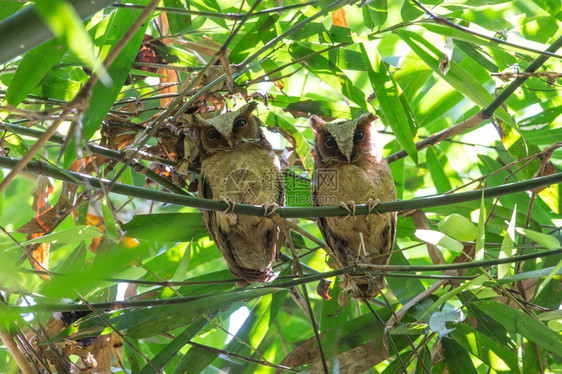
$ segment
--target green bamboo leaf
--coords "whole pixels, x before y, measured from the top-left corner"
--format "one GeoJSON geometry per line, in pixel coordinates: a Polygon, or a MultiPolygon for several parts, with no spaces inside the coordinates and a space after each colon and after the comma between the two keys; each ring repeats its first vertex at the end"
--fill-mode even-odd
{"type": "Polygon", "coordinates": [[[133,250],[120,247],[113,244],[107,244],[99,248],[94,261],[90,260],[85,262],[74,261],[64,275],[60,275],[52,276],[50,282],[42,285],[38,291],[40,294],[48,297],[74,299],[77,292],[81,294],[86,294],[90,292],[94,289],[103,285],[102,289],[112,284],[105,280],[113,277],[117,274],[129,268],[131,263],[141,255],[148,249],[146,246],[140,245],[133,250]]]}
{"type": "Polygon", "coordinates": [[[529,340],[537,344],[547,350],[553,353],[559,353],[562,346],[562,337],[539,321],[528,315],[505,304],[494,301],[484,301],[473,304],[480,310],[501,324],[511,332],[520,334],[529,340]]]}
{"type": "MultiPolygon", "coordinates": [[[[478,331],[465,324],[460,324],[455,326],[455,330],[451,332],[450,336],[468,352],[485,363],[492,369],[498,372],[518,372],[519,370],[517,353],[478,331]]],[[[527,371],[532,368],[526,367],[527,371]]]]}
{"type": "Polygon", "coordinates": [[[440,222],[437,225],[439,230],[445,234],[457,240],[462,241],[473,241],[477,238],[478,230],[476,226],[467,218],[459,214],[454,213],[446,217],[440,222]]]}
{"type": "Polygon", "coordinates": [[[203,372],[215,360],[218,355],[217,353],[212,351],[206,350],[202,348],[193,346],[189,350],[182,358],[182,359],[176,368],[173,374],[197,374],[203,372]]]}
{"type": "Polygon", "coordinates": [[[462,252],[464,247],[462,243],[448,236],[441,232],[432,230],[418,229],[415,233],[416,237],[423,241],[437,246],[441,249],[446,249],[455,252],[462,252]]]}
{"type": "Polygon", "coordinates": [[[454,43],[457,46],[470,57],[477,62],[488,71],[493,72],[498,72],[499,70],[495,63],[489,60],[490,59],[478,50],[471,44],[464,41],[459,40],[455,40],[454,43]]]}
{"type": "MultiPolygon", "coordinates": [[[[441,72],[439,66],[443,53],[427,40],[420,35],[409,31],[401,30],[395,31],[429,67],[438,75],[466,97],[482,108],[487,107],[493,100],[492,95],[480,84],[476,78],[454,61],[450,61],[450,69],[445,76],[441,72]]],[[[513,120],[503,108],[499,108],[494,115],[498,116],[501,120],[513,127],[516,126],[513,120]]]]}
{"type": "Polygon", "coordinates": [[[386,124],[390,126],[399,143],[401,144],[411,158],[417,163],[417,152],[411,132],[412,124],[412,119],[409,115],[409,110],[405,108],[400,98],[402,93],[396,83],[393,79],[379,53],[373,44],[363,43],[360,46],[364,61],[371,85],[381,106],[382,117],[386,124]],[[372,59],[368,54],[372,53],[372,59]]]}
{"type": "Polygon", "coordinates": [[[102,209],[102,213],[104,222],[105,232],[108,238],[112,240],[117,240],[119,237],[119,230],[114,216],[111,208],[108,204],[107,199],[103,199],[101,203],[102,209]]]}
{"type": "Polygon", "coordinates": [[[375,0],[365,4],[362,8],[362,13],[364,22],[367,27],[371,29],[380,28],[386,22],[388,15],[388,7],[387,0],[375,0]]]}
{"type": "Polygon", "coordinates": [[[540,245],[550,250],[560,248],[560,243],[557,238],[552,235],[541,233],[533,230],[521,228],[514,229],[519,233],[527,237],[535,242],[540,245]]]}
{"type": "MultiPolygon", "coordinates": [[[[345,356],[346,363],[354,362],[359,365],[359,360],[372,366],[386,359],[388,354],[384,352],[383,343],[384,327],[377,322],[372,315],[364,315],[362,316],[337,326],[320,334],[325,357],[329,359],[338,355],[339,359],[345,356]],[[353,349],[365,346],[360,357],[353,349]],[[367,356],[365,350],[370,353],[367,356]]],[[[285,365],[293,367],[297,367],[314,363],[319,361],[320,357],[316,348],[316,340],[313,336],[298,346],[282,360],[281,365],[285,365]]],[[[392,337],[394,345],[400,350],[406,347],[407,341],[405,336],[398,335],[392,337]]],[[[388,320],[390,314],[388,310],[380,310],[376,312],[383,321],[388,320]]],[[[315,372],[322,369],[319,363],[314,366],[308,367],[308,371],[315,372]]],[[[420,329],[420,334],[424,333],[420,329]]]]}
{"type": "Polygon", "coordinates": [[[461,286],[454,289],[442,295],[423,315],[418,318],[420,320],[425,320],[430,314],[436,310],[447,301],[454,297],[460,293],[466,290],[477,289],[481,289],[482,285],[488,278],[483,274],[472,280],[461,285],[461,286]]]}
{"type": "MultiPolygon", "coordinates": [[[[159,353],[151,360],[152,364],[161,370],[164,371],[171,360],[178,354],[179,350],[187,344],[190,340],[194,338],[199,331],[207,325],[208,321],[205,317],[201,317],[196,320],[180,334],[175,337],[171,342],[161,349],[159,353]]],[[[156,372],[153,366],[147,363],[142,369],[141,374],[151,374],[156,372]]],[[[191,349],[184,357],[188,355],[191,349]]],[[[185,371],[186,374],[189,371],[185,371]]]]}
{"type": "Polygon", "coordinates": [[[496,284],[507,284],[529,279],[536,279],[540,278],[551,277],[549,279],[556,275],[562,275],[562,269],[558,266],[552,266],[541,269],[524,272],[513,275],[496,280],[493,282],[485,282],[484,285],[487,286],[492,286],[496,284]]]}
{"type": "Polygon", "coordinates": [[[552,285],[551,281],[554,277],[556,275],[560,275],[562,272],[562,261],[559,261],[557,265],[553,267],[552,268],[552,269],[546,278],[541,284],[535,293],[533,301],[534,300],[538,300],[541,293],[546,289],[544,288],[550,287],[556,289],[557,285],[558,282],[554,282],[552,285]]]}
{"type": "Polygon", "coordinates": [[[24,100],[27,96],[39,83],[51,69],[62,57],[68,48],[58,39],[54,39],[26,53],[19,65],[6,93],[5,100],[10,105],[16,106],[24,100]]]}
{"type": "Polygon", "coordinates": [[[428,169],[430,173],[431,177],[436,188],[438,193],[441,194],[446,192],[452,190],[452,187],[446,174],[445,175],[444,166],[440,162],[437,157],[433,148],[428,148],[426,152],[426,158],[428,169]]]}
{"type": "MultiPolygon", "coordinates": [[[[508,258],[514,255],[515,232],[515,228],[517,212],[517,205],[515,205],[512,216],[505,234],[501,244],[499,258],[508,258]]],[[[511,264],[498,264],[498,280],[507,277],[511,272],[511,264]]]]}
{"type": "Polygon", "coordinates": [[[111,85],[111,79],[101,61],[94,55],[94,46],[91,39],[85,30],[80,17],[69,3],[63,0],[35,0],[36,9],[43,18],[54,34],[61,38],[73,53],[86,63],[100,78],[104,85],[111,85]]]}
{"type": "MultiPolygon", "coordinates": [[[[367,108],[365,95],[347,76],[337,65],[339,60],[336,56],[330,56],[330,60],[321,55],[316,55],[306,59],[304,67],[335,90],[351,100],[361,108],[367,108]]],[[[312,55],[315,51],[307,46],[305,43],[293,43],[289,48],[289,52],[293,59],[299,59],[303,57],[312,55]]]]}
{"type": "MultiPolygon", "coordinates": [[[[111,324],[120,331],[126,331],[127,335],[136,338],[149,337],[181,327],[191,323],[203,314],[212,314],[224,308],[233,302],[250,300],[276,292],[272,287],[247,290],[238,290],[221,293],[214,292],[201,296],[197,299],[177,305],[165,305],[166,301],[174,300],[173,298],[161,299],[164,305],[130,310],[125,313],[114,314],[110,317],[106,316],[111,324]]],[[[78,330],[72,332],[76,333],[76,338],[109,333],[112,331],[106,329],[106,324],[96,317],[90,319],[79,325],[78,330]]],[[[52,339],[53,342],[68,334],[70,330],[66,330],[52,339]]]]}
{"type": "Polygon", "coordinates": [[[4,1],[0,3],[0,20],[3,20],[8,17],[12,15],[25,5],[23,2],[12,2],[4,1]]]}
{"type": "MultiPolygon", "coordinates": [[[[112,85],[108,87],[101,82],[99,82],[93,87],[88,107],[85,112],[82,120],[83,126],[83,134],[85,139],[89,140],[98,129],[101,123],[113,105],[124,84],[133,62],[139,50],[147,26],[146,22],[135,34],[107,70],[112,81],[112,85]]],[[[103,57],[105,57],[111,48],[115,46],[132,24],[140,11],[125,9],[119,9],[111,15],[109,20],[105,21],[107,25],[103,40],[103,57]]],[[[71,141],[65,153],[65,167],[69,167],[76,158],[75,143],[71,141]]],[[[145,5],[149,1],[143,0],[141,3],[145,5]]]]}
{"type": "Polygon", "coordinates": [[[24,242],[22,245],[26,245],[36,243],[51,243],[55,244],[66,243],[75,243],[84,240],[89,240],[102,235],[102,232],[98,228],[94,226],[79,225],[68,229],[62,230],[33,239],[24,242]]]}
{"type": "Polygon", "coordinates": [[[197,239],[207,235],[206,228],[200,213],[162,213],[160,214],[143,214],[134,216],[132,220],[121,226],[128,236],[138,239],[152,240],[162,242],[188,242],[193,239],[197,239]]]}
{"type": "Polygon", "coordinates": [[[466,374],[464,373],[472,374],[476,374],[477,372],[467,350],[454,340],[448,337],[446,337],[441,340],[441,344],[444,350],[444,354],[446,359],[448,372],[453,373],[466,374]]]}

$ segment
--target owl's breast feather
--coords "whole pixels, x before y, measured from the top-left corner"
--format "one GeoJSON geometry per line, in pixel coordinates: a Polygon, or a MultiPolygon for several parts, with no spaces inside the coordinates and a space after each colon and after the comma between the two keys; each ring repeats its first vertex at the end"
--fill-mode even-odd
{"type": "Polygon", "coordinates": [[[342,201],[344,202],[353,201],[357,204],[364,204],[370,199],[374,200],[378,199],[382,202],[396,200],[396,192],[389,167],[386,163],[373,164],[366,167],[362,167],[345,162],[342,162],[332,167],[327,167],[317,170],[317,175],[316,179],[317,187],[317,193],[320,198],[319,205],[324,206],[337,205],[342,201]]]}

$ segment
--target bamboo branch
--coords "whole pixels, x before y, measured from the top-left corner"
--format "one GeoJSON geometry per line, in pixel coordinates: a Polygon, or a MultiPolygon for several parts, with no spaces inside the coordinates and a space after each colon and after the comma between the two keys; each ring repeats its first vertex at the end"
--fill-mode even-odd
{"type": "MultiPolygon", "coordinates": [[[[246,204],[236,204],[233,208],[224,202],[176,194],[123,184],[115,183],[109,191],[113,193],[194,208],[219,211],[230,209],[235,213],[258,216],[265,216],[267,212],[263,207],[246,204]]],[[[369,211],[369,206],[365,204],[357,205],[355,215],[364,215],[377,212],[405,211],[479,200],[483,190],[475,190],[444,195],[438,195],[408,200],[381,203],[369,211]]],[[[50,177],[84,186],[98,189],[108,185],[110,180],[95,178],[91,176],[59,169],[49,164],[39,161],[32,161],[26,166],[25,171],[50,177]]],[[[562,172],[550,175],[536,178],[529,180],[511,183],[500,186],[484,188],[484,197],[489,198],[531,190],[541,187],[562,183],[562,172]]],[[[274,212],[284,218],[308,218],[346,216],[350,213],[340,206],[322,207],[294,207],[287,206],[279,208],[274,212]]],[[[0,155],[0,167],[13,168],[20,160],[0,155]]]]}
{"type": "Polygon", "coordinates": [[[7,329],[0,325],[0,339],[3,343],[8,351],[12,356],[23,374],[36,374],[37,372],[31,365],[25,356],[20,350],[17,345],[14,341],[12,336],[7,329]]]}

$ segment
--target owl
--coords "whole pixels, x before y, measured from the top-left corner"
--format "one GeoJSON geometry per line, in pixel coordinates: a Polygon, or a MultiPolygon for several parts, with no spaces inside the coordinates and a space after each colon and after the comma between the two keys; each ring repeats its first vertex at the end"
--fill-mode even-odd
{"type": "MultiPolygon", "coordinates": [[[[200,196],[209,199],[220,200],[233,204],[237,203],[270,206],[283,206],[285,198],[285,189],[278,159],[260,127],[261,123],[258,118],[251,114],[258,104],[252,101],[235,111],[225,113],[210,119],[205,119],[198,115],[194,115],[194,127],[199,133],[201,168],[200,182],[198,187],[200,196]]],[[[273,279],[272,263],[277,253],[280,240],[280,229],[271,218],[236,214],[228,212],[202,210],[202,215],[208,230],[227,263],[232,274],[242,279],[237,285],[242,286],[255,282],[267,282],[273,279]]]]}
{"type": "MultiPolygon", "coordinates": [[[[317,116],[311,116],[309,122],[314,131],[316,144],[313,153],[315,164],[315,171],[312,183],[312,200],[314,206],[332,206],[340,204],[351,211],[355,209],[355,204],[368,204],[373,207],[380,202],[396,201],[396,190],[390,169],[385,159],[375,145],[376,134],[373,123],[376,118],[373,114],[368,113],[354,120],[327,123],[317,116]]],[[[330,266],[335,269],[360,263],[386,265],[390,256],[383,256],[393,250],[396,227],[396,212],[380,214],[376,213],[367,215],[357,216],[319,218],[317,222],[326,243],[330,266]]],[[[342,285],[347,294],[357,299],[368,299],[376,296],[383,287],[382,280],[369,275],[361,276],[353,276],[345,275],[342,285]]]]}

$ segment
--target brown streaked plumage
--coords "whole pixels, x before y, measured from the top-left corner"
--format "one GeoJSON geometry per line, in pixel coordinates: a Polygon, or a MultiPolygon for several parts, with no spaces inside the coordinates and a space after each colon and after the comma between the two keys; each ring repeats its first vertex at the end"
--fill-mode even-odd
{"type": "MultiPolygon", "coordinates": [[[[233,203],[239,203],[259,205],[284,205],[285,190],[278,160],[260,127],[260,120],[251,114],[257,105],[254,101],[235,111],[225,113],[210,119],[203,119],[199,115],[194,116],[194,125],[199,129],[201,153],[201,176],[199,186],[200,197],[217,200],[227,200],[233,203]]],[[[277,252],[280,233],[279,227],[269,218],[203,210],[202,214],[208,230],[225,259],[232,274],[245,281],[238,284],[242,286],[254,282],[267,282],[275,278],[271,266],[277,252]]]]}
{"type": "MultiPolygon", "coordinates": [[[[387,162],[375,146],[374,139],[376,134],[372,122],[377,118],[372,114],[368,113],[354,120],[326,123],[320,117],[313,115],[309,120],[315,134],[316,148],[314,152],[315,174],[312,185],[312,197],[314,206],[331,206],[350,202],[361,204],[396,201],[396,191],[391,172],[387,162]]],[[[390,256],[378,256],[392,251],[394,244],[396,225],[396,212],[379,214],[375,213],[365,216],[358,216],[319,218],[317,222],[328,248],[326,248],[330,258],[329,265],[336,269],[358,263],[387,265],[390,256]]],[[[367,276],[345,276],[343,286],[354,298],[374,298],[383,286],[382,280],[367,276]]]]}

